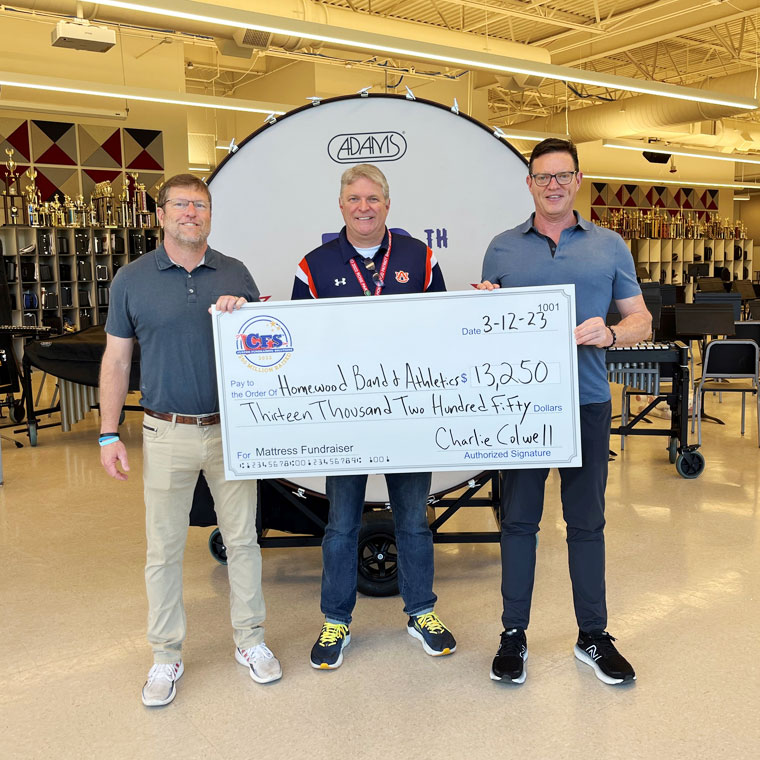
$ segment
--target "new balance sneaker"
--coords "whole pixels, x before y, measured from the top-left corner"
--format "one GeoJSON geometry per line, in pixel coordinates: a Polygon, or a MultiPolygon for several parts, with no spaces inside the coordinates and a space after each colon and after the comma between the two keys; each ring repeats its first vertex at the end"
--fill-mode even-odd
{"type": "Polygon", "coordinates": [[[424,651],[431,656],[439,656],[453,654],[456,650],[456,641],[451,633],[433,611],[422,615],[410,616],[407,627],[407,632],[413,637],[421,641],[424,651]]]}
{"type": "Polygon", "coordinates": [[[348,626],[343,624],[336,624],[325,621],[323,625],[319,636],[311,651],[310,660],[312,667],[319,669],[334,669],[339,667],[343,660],[343,649],[349,644],[351,639],[348,626]]]}
{"type": "Polygon", "coordinates": [[[527,674],[524,664],[528,656],[527,641],[524,629],[513,628],[502,632],[498,651],[493,661],[490,673],[490,679],[498,681],[508,681],[519,684],[524,683],[527,674]]]}
{"type": "Polygon", "coordinates": [[[153,665],[149,672],[147,680],[142,689],[142,703],[147,706],[161,706],[169,703],[176,697],[176,681],[183,675],[184,669],[182,661],[172,663],[158,663],[153,665]]]}
{"type": "Polygon", "coordinates": [[[605,631],[597,631],[587,632],[579,631],[579,637],[574,649],[575,657],[593,668],[597,678],[608,684],[618,684],[635,680],[636,676],[633,668],[628,662],[617,650],[613,643],[616,639],[605,631]]]}
{"type": "Polygon", "coordinates": [[[238,663],[249,668],[249,673],[252,679],[258,683],[268,683],[282,678],[282,669],[279,661],[263,642],[255,646],[243,649],[236,648],[235,658],[238,663]]]}

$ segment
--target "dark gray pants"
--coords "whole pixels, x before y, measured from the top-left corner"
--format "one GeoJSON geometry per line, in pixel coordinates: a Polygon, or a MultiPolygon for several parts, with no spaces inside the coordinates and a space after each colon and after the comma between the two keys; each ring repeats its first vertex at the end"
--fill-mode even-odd
{"type": "MultiPolygon", "coordinates": [[[[572,584],[575,613],[578,625],[584,631],[605,629],[607,622],[605,585],[604,514],[604,496],[607,478],[611,416],[611,402],[580,405],[580,422],[583,465],[579,468],[560,468],[562,506],[566,529],[570,575],[572,584]]],[[[528,628],[536,562],[536,540],[543,509],[545,482],[550,469],[505,470],[502,474],[502,516],[501,537],[503,613],[502,620],[505,629],[528,628]]]]}

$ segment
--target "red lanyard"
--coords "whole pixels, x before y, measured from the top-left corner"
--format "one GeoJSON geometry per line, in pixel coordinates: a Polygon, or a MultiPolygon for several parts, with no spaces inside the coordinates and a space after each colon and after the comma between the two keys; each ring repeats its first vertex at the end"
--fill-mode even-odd
{"type": "MultiPolygon", "coordinates": [[[[388,231],[388,247],[383,259],[379,273],[380,282],[376,286],[374,296],[380,295],[385,281],[385,277],[388,266],[392,243],[391,231],[388,231]]],[[[364,278],[354,258],[351,258],[349,263],[365,296],[371,296],[372,294],[368,287],[364,278]]]]}

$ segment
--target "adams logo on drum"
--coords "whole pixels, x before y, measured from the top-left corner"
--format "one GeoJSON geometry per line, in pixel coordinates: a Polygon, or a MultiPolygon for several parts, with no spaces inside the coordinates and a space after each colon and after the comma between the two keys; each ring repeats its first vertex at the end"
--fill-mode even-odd
{"type": "Polygon", "coordinates": [[[394,161],[403,157],[407,150],[407,141],[401,133],[393,131],[364,133],[340,134],[331,138],[328,144],[328,154],[333,161],[341,164],[389,161],[394,161]]]}
{"type": "Polygon", "coordinates": [[[293,350],[291,335],[287,328],[282,321],[266,315],[258,315],[243,324],[236,336],[236,353],[245,364],[256,371],[270,371],[288,361],[293,350]]]}

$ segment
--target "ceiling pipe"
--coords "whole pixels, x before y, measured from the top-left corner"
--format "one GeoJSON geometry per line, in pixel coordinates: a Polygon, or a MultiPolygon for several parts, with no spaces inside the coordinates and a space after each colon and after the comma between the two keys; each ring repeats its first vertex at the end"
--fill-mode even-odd
{"type": "MultiPolygon", "coordinates": [[[[382,17],[327,6],[307,0],[255,0],[255,11],[292,20],[306,21],[396,37],[400,39],[435,44],[547,64],[551,63],[550,53],[541,47],[437,27],[432,25],[382,17]]],[[[89,17],[93,22],[134,25],[161,29],[164,22],[160,17],[143,15],[132,10],[86,2],[89,17]]],[[[170,21],[172,30],[188,34],[219,38],[237,45],[241,37],[233,28],[174,16],[170,21]]],[[[20,8],[72,17],[76,14],[76,0],[19,0],[12,5],[20,8]]],[[[319,47],[320,43],[310,39],[281,35],[269,35],[268,45],[290,50],[319,47]]],[[[206,0],[207,4],[225,8],[236,8],[252,10],[249,3],[221,2],[217,0],[206,0]]]]}
{"type": "MultiPolygon", "coordinates": [[[[627,137],[644,134],[656,130],[697,121],[710,121],[736,115],[736,110],[728,107],[691,101],[668,99],[650,95],[641,95],[570,111],[566,116],[570,134],[576,143],[590,142],[608,137],[627,137]]],[[[747,71],[724,77],[705,80],[700,88],[732,95],[749,96],[755,91],[755,71],[747,71]]],[[[551,132],[565,131],[566,115],[563,111],[549,117],[543,117],[516,122],[507,126],[514,128],[551,132]]]]}

